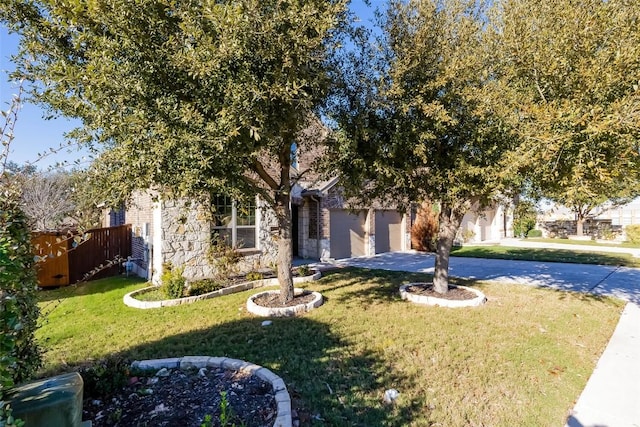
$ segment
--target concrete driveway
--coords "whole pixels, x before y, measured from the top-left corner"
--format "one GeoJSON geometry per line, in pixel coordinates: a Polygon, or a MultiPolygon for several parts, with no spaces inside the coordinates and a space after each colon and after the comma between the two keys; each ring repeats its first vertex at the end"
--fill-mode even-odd
{"type": "MultiPolygon", "coordinates": [[[[610,295],[640,305],[640,269],[623,267],[543,262],[451,257],[449,274],[453,277],[505,281],[521,284],[555,288],[560,290],[590,292],[599,295],[610,295]]],[[[410,251],[379,254],[372,257],[359,257],[333,261],[334,265],[388,270],[433,273],[435,260],[434,255],[410,251]]]]}

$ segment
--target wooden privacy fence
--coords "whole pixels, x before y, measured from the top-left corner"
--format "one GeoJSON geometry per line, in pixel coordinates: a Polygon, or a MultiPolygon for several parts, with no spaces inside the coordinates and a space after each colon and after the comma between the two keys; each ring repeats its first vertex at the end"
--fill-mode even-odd
{"type": "Polygon", "coordinates": [[[115,227],[101,228],[89,230],[81,235],[75,235],[68,233],[57,233],[45,232],[33,234],[32,239],[35,254],[41,258],[38,264],[38,282],[41,287],[63,286],[75,283],[82,279],[89,273],[98,269],[88,280],[93,280],[118,274],[121,269],[120,263],[116,263],[110,267],[100,269],[99,268],[119,258],[125,259],[131,255],[131,225],[123,225],[115,227]]]}

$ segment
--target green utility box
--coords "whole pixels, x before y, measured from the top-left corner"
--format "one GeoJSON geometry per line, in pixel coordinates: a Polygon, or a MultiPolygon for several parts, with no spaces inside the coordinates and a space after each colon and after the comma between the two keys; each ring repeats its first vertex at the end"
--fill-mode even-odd
{"type": "Polygon", "coordinates": [[[26,427],[51,427],[55,426],[66,427],[82,427],[82,414],[83,384],[82,377],[77,373],[70,373],[39,380],[18,386],[11,390],[6,398],[13,409],[13,416],[24,421],[26,427]]]}

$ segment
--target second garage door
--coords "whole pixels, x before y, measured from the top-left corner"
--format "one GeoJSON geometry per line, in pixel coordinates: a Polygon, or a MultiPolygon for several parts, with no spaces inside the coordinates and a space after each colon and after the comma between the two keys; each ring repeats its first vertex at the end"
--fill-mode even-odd
{"type": "Polygon", "coordinates": [[[398,212],[394,210],[377,210],[375,213],[375,252],[380,253],[396,251],[402,250],[402,215],[398,212]]]}
{"type": "Polygon", "coordinates": [[[366,211],[360,211],[353,214],[347,210],[338,209],[330,211],[330,256],[335,259],[346,258],[365,255],[365,231],[366,211]]]}

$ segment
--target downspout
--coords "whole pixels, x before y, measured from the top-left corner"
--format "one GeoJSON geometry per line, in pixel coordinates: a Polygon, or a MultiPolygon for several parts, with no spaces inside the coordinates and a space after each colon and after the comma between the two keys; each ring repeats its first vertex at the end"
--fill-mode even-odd
{"type": "Polygon", "coordinates": [[[317,204],[316,221],[316,251],[318,259],[319,260],[321,259],[320,242],[320,200],[316,199],[314,195],[310,195],[310,199],[316,203],[317,204]]]}

